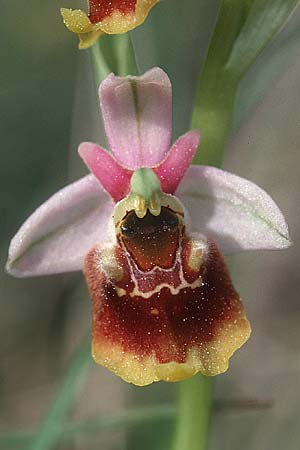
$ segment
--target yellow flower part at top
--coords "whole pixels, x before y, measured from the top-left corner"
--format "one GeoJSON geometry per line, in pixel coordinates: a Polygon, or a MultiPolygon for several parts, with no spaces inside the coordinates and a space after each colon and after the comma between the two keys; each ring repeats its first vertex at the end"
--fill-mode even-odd
{"type": "Polygon", "coordinates": [[[150,10],[159,0],[88,0],[88,14],[79,9],[74,10],[65,8],[60,9],[65,24],[70,31],[78,34],[80,40],[79,44],[79,48],[84,49],[93,45],[101,34],[117,34],[124,33],[142,24],[146,18],[150,10]]]}

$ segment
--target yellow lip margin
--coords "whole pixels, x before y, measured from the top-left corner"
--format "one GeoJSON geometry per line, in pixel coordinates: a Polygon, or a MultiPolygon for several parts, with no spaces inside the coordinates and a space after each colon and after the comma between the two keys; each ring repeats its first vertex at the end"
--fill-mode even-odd
{"type": "Polygon", "coordinates": [[[142,24],[145,20],[150,10],[159,0],[137,0],[135,13],[132,13],[124,15],[117,10],[111,15],[99,23],[93,24],[86,13],[79,9],[74,10],[66,8],[60,8],[64,23],[71,32],[78,34],[79,38],[79,49],[85,49],[91,47],[102,34],[120,34],[129,31],[142,24]]]}

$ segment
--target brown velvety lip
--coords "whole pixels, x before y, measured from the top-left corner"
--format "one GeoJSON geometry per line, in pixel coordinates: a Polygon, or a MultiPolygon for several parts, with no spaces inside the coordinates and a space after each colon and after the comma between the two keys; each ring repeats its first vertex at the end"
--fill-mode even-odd
{"type": "MultiPolygon", "coordinates": [[[[99,250],[93,249],[86,258],[85,271],[93,303],[93,346],[96,360],[122,376],[123,363],[118,364],[119,359],[133,358],[140,368],[141,380],[145,364],[149,370],[162,365],[168,365],[168,378],[172,381],[172,371],[170,367],[174,365],[174,381],[178,374],[178,366],[189,367],[192,355],[193,374],[199,371],[212,375],[226,370],[229,356],[248,339],[250,331],[249,322],[245,319],[242,303],[232,284],[226,265],[215,244],[210,241],[207,256],[197,275],[202,278],[202,283],[197,287],[186,286],[173,295],[168,287],[163,287],[146,298],[141,295],[132,295],[132,285],[127,293],[126,286],[122,281],[112,284],[99,269],[99,250]],[[119,352],[116,360],[104,358],[102,351],[110,347],[119,352]],[[118,292],[118,286],[122,286],[122,296],[118,292]]],[[[123,267],[125,279],[126,275],[128,267],[123,267]]],[[[188,273],[190,267],[185,267],[184,271],[188,273]]],[[[128,373],[124,378],[130,381],[128,373]]],[[[188,238],[184,243],[188,247],[188,238]]],[[[155,375],[151,375],[156,382],[155,375]]]]}

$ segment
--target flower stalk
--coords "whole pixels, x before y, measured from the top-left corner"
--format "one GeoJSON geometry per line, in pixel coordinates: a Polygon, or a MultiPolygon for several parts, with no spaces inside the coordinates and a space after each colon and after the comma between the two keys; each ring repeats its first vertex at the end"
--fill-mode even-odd
{"type": "Polygon", "coordinates": [[[206,448],[209,423],[212,406],[212,397],[213,385],[210,378],[199,374],[188,380],[184,381],[179,384],[178,415],[179,421],[177,425],[174,443],[173,450],[203,450],[206,448]]]}
{"type": "Polygon", "coordinates": [[[99,84],[106,78],[108,74],[112,72],[120,76],[133,75],[137,75],[137,67],[134,53],[131,41],[130,33],[110,36],[104,36],[95,43],[90,49],[92,61],[95,83],[98,89],[99,84]]]}
{"type": "Polygon", "coordinates": [[[103,49],[103,47],[106,43],[104,39],[100,40],[91,48],[91,52],[95,82],[96,86],[98,86],[103,79],[112,71],[111,65],[108,62],[105,56],[103,49]]]}
{"type": "Polygon", "coordinates": [[[195,104],[192,116],[192,128],[197,128],[201,129],[203,151],[197,153],[194,159],[194,164],[205,164],[217,167],[221,167],[223,159],[223,154],[226,141],[230,129],[235,97],[239,80],[232,76],[230,71],[226,70],[226,63],[231,53],[232,48],[244,21],[249,7],[247,2],[241,2],[238,0],[224,0],[221,4],[218,18],[208,51],[205,63],[202,72],[199,77],[195,100],[195,104]]]}
{"type": "MultiPolygon", "coordinates": [[[[239,80],[233,78],[225,67],[226,62],[241,27],[241,23],[251,4],[251,0],[247,2],[240,2],[240,0],[224,0],[221,4],[218,17],[207,55],[203,70],[199,77],[191,123],[191,128],[201,129],[203,151],[197,152],[193,160],[193,164],[205,164],[217,167],[222,167],[224,150],[227,137],[229,133],[234,106],[234,102],[239,80]]],[[[175,431],[173,450],[205,450],[207,444],[209,427],[212,408],[213,382],[211,378],[199,374],[191,379],[181,382],[179,386],[177,423],[175,431]]]]}
{"type": "MultiPolygon", "coordinates": [[[[249,0],[242,2],[238,0],[222,0],[218,17],[207,55],[203,70],[199,77],[192,117],[192,128],[197,128],[201,130],[202,140],[201,146],[203,151],[197,152],[193,160],[193,164],[205,164],[221,168],[225,145],[230,129],[234,107],[235,98],[240,80],[255,60],[258,55],[277,32],[292,12],[298,2],[294,0],[282,1],[263,1],[249,0]]],[[[177,426],[176,430],[174,450],[194,449],[204,450],[206,445],[211,407],[212,384],[211,380],[200,375],[182,383],[179,390],[177,426]]]]}

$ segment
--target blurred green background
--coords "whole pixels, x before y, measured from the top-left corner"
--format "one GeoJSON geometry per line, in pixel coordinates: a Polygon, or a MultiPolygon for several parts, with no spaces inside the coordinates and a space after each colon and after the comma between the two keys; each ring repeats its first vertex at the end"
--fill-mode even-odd
{"type": "MultiPolygon", "coordinates": [[[[230,409],[218,413],[213,417],[209,450],[259,450],[298,450],[300,445],[299,409],[300,397],[298,382],[300,374],[299,242],[300,96],[300,11],[298,7],[286,26],[259,58],[241,84],[236,104],[234,122],[225,155],[225,168],[257,183],[268,191],[281,207],[290,225],[294,247],[288,251],[272,253],[268,252],[239,255],[229,261],[234,281],[243,298],[253,329],[252,340],[233,358],[229,371],[216,379],[216,399],[252,399],[272,404],[272,408],[256,408],[246,411],[230,409]]],[[[94,140],[105,143],[97,102],[89,52],[78,52],[76,37],[64,29],[58,8],[83,6],[85,2],[66,0],[46,2],[10,0],[1,4],[0,29],[1,68],[0,73],[0,134],[1,138],[0,195],[1,266],[4,267],[10,238],[28,215],[51,194],[86,171],[75,154],[80,140],[94,140]]],[[[2,313],[0,317],[0,432],[33,427],[41,422],[55,396],[67,363],[90,326],[90,305],[82,274],[64,275],[24,280],[14,279],[2,272],[0,298],[2,313]]],[[[166,0],[155,7],[144,25],[131,34],[141,72],[154,65],[161,65],[171,77],[174,88],[174,138],[188,128],[196,79],[203,60],[216,16],[218,2],[214,0],[186,0],[184,10],[181,1],[166,0]]],[[[163,383],[143,389],[133,388],[91,361],[89,374],[74,400],[71,417],[79,420],[121,411],[134,404],[149,404],[174,398],[175,386],[163,383]]],[[[129,435],[122,429],[75,437],[58,447],[65,450],[82,449],[140,449],[138,438],[144,439],[143,446],[146,450],[148,432],[162,435],[163,427],[159,425],[153,428],[137,428],[129,435]]],[[[27,448],[23,446],[9,447],[0,440],[0,448],[27,448]]]]}

